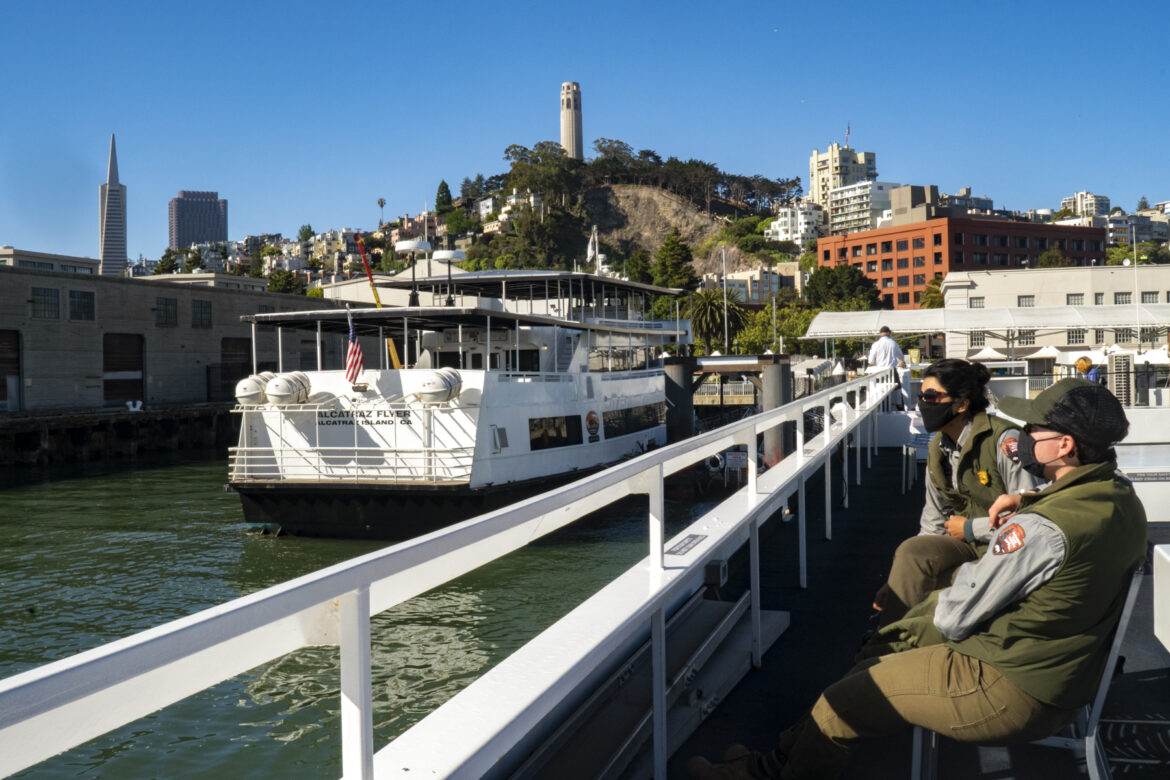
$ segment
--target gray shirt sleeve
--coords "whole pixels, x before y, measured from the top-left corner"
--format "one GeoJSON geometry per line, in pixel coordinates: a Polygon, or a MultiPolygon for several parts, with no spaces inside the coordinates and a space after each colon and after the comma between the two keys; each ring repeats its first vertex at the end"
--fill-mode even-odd
{"type": "Polygon", "coordinates": [[[1027,596],[1049,580],[1064,562],[1066,551],[1066,537],[1053,522],[1037,514],[1018,514],[997,531],[992,544],[985,555],[977,561],[964,564],[957,571],[953,584],[940,592],[933,625],[948,639],[961,640],[973,634],[978,626],[1027,596]]]}
{"type": "Polygon", "coordinates": [[[944,506],[940,494],[927,472],[924,479],[925,485],[925,499],[924,506],[920,519],[920,528],[919,535],[925,535],[932,534],[936,535],[946,533],[945,523],[949,516],[949,508],[944,506]]]}

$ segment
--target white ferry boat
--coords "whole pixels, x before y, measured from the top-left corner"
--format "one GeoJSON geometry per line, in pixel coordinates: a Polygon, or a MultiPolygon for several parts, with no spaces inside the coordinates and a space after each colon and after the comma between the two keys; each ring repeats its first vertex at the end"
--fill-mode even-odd
{"type": "Polygon", "coordinates": [[[242,417],[239,445],[231,450],[229,488],[240,494],[247,522],[267,529],[303,535],[403,539],[494,509],[560,480],[571,479],[666,443],[666,405],[662,358],[665,346],[690,343],[689,321],[652,321],[642,317],[653,297],[683,292],[584,273],[496,271],[378,283],[380,287],[412,289],[411,304],[418,304],[420,290],[427,305],[257,314],[244,318],[259,327],[316,334],[317,370],[255,373],[237,385],[238,412],[242,417]],[[355,375],[323,365],[323,340],[352,337],[363,343],[366,367],[355,375]]]}

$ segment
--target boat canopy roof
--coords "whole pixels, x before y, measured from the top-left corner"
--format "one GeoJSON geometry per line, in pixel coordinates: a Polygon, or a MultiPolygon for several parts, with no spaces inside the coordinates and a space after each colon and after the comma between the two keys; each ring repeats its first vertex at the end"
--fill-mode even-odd
{"type": "Polygon", "coordinates": [[[883,310],[855,312],[822,312],[816,315],[805,334],[805,338],[835,338],[876,337],[880,328],[887,325],[895,335],[911,335],[950,332],[960,333],[981,331],[998,332],[1016,332],[1022,330],[1111,329],[1115,328],[1166,327],[1170,324],[1170,304],[1123,304],[1117,305],[1018,308],[883,310]]]}
{"type": "Polygon", "coordinates": [[[358,335],[374,335],[418,330],[439,331],[460,327],[485,328],[489,317],[493,327],[540,326],[628,334],[675,334],[674,322],[657,320],[645,321],[576,321],[542,315],[511,312],[490,308],[474,307],[421,306],[417,307],[372,307],[250,314],[241,316],[241,321],[274,327],[316,331],[319,323],[321,332],[348,333],[350,316],[358,335]]]}
{"type": "Polygon", "coordinates": [[[450,287],[459,294],[501,299],[543,299],[547,293],[550,297],[557,297],[558,284],[562,295],[568,293],[571,285],[575,295],[584,287],[596,289],[604,286],[630,292],[658,296],[662,295],[679,296],[686,294],[686,290],[639,283],[615,277],[600,276],[588,273],[556,270],[492,270],[456,274],[449,279],[445,274],[420,277],[412,282],[409,271],[404,271],[391,278],[374,278],[378,287],[406,289],[416,286],[421,290],[444,292],[450,287]]]}

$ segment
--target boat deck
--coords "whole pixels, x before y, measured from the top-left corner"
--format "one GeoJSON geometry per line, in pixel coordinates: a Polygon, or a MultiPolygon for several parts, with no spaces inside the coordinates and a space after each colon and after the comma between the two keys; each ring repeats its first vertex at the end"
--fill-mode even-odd
{"type": "MultiPolygon", "coordinates": [[[[808,589],[798,588],[795,523],[776,523],[762,538],[761,570],[764,608],[789,610],[792,624],[764,657],[763,668],[750,673],[671,758],[670,777],[686,778],[685,762],[692,755],[704,755],[716,761],[728,745],[739,742],[758,749],[774,746],[778,733],[795,721],[827,685],[839,678],[850,666],[863,634],[874,626],[868,607],[899,541],[916,532],[923,499],[921,478],[904,497],[899,492],[901,462],[893,450],[881,450],[860,486],[850,484],[850,509],[840,508],[842,483],[834,479],[833,540],[824,540],[820,491],[810,491],[808,506],[808,589]]],[[[1170,655],[1152,635],[1152,575],[1147,572],[1122,650],[1125,661],[1123,674],[1114,680],[1101,721],[1102,740],[1116,778],[1164,778],[1170,776],[1170,655]]],[[[938,776],[954,780],[1073,777],[1088,775],[1082,757],[1072,751],[1032,746],[978,747],[942,740],[938,776]]],[[[910,731],[900,736],[866,743],[856,755],[844,778],[906,778],[910,776],[910,731]]],[[[1151,523],[1150,544],[1170,543],[1170,523],[1151,523]]],[[[1159,508],[1146,507],[1154,519],[1159,508]]]]}

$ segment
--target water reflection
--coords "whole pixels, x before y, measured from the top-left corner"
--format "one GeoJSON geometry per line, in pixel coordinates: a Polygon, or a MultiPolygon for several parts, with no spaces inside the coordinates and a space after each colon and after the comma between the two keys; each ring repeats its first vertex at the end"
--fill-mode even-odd
{"type": "MultiPolygon", "coordinates": [[[[151,469],[88,469],[84,478],[26,473],[0,485],[0,589],[0,678],[378,549],[380,542],[247,536],[237,496],[223,493],[225,461],[190,455],[152,460],[151,469]]],[[[379,746],[400,734],[646,554],[645,500],[623,502],[454,581],[376,616],[371,624],[375,739],[379,746]]],[[[232,774],[338,774],[340,770],[339,668],[337,647],[304,648],[198,694],[29,770],[27,777],[122,776],[202,777],[212,768],[231,767],[232,774]]],[[[672,533],[703,506],[669,506],[667,531],[672,533]]]]}

